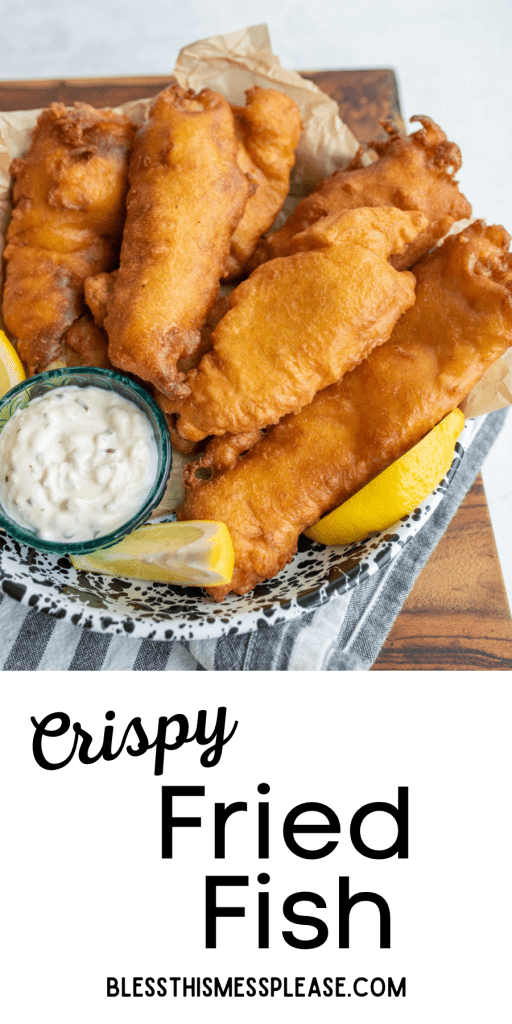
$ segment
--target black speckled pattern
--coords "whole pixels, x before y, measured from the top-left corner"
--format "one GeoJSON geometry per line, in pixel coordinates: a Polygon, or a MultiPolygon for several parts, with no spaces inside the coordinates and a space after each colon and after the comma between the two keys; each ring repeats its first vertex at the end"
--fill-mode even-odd
{"type": "Polygon", "coordinates": [[[453,463],[445,479],[419,507],[388,530],[356,544],[343,547],[324,547],[301,536],[297,555],[279,575],[243,597],[230,594],[220,605],[213,602],[198,588],[124,580],[75,570],[67,558],[58,558],[20,545],[5,534],[0,534],[0,585],[5,593],[30,607],[93,631],[157,640],[198,640],[263,629],[294,618],[329,601],[333,595],[346,592],[387,564],[418,531],[441,501],[474,434],[474,421],[468,421],[457,443],[453,463]]]}

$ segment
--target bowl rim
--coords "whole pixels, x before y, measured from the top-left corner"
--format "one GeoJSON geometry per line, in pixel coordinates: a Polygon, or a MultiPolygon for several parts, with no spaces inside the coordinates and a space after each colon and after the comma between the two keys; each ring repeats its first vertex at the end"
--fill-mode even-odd
{"type": "Polygon", "coordinates": [[[112,370],[96,367],[75,366],[53,369],[27,378],[8,391],[0,400],[0,416],[5,406],[17,396],[37,384],[48,382],[57,386],[73,386],[68,377],[90,377],[90,385],[94,386],[94,381],[100,379],[112,382],[112,390],[120,393],[116,385],[121,385],[124,389],[137,395],[141,402],[153,416],[159,428],[160,441],[154,431],[158,452],[158,470],[155,482],[146,500],[137,513],[110,533],[88,540],[73,543],[47,540],[40,538],[34,533],[18,524],[10,518],[0,504],[0,526],[15,540],[37,550],[58,555],[86,554],[99,549],[113,546],[130,533],[145,523],[162,498],[172,466],[172,449],[169,430],[164,414],[150,394],[138,383],[131,378],[112,370]]]}
{"type": "MultiPolygon", "coordinates": [[[[465,455],[486,419],[484,415],[476,419],[468,419],[455,447],[453,462],[446,476],[432,493],[419,506],[423,514],[408,517],[409,523],[401,521],[389,527],[386,533],[398,532],[400,539],[384,541],[382,535],[370,535],[368,542],[371,549],[356,554],[354,566],[346,567],[330,581],[326,570],[323,580],[297,594],[267,595],[257,608],[240,608],[236,595],[230,595],[225,603],[215,606],[213,602],[202,602],[203,609],[182,607],[180,615],[139,615],[135,607],[123,607],[124,590],[140,586],[142,581],[114,578],[114,583],[123,585],[115,595],[116,607],[100,605],[76,594],[82,589],[79,575],[57,589],[42,581],[40,574],[52,573],[52,567],[28,566],[21,553],[9,551],[4,555],[0,538],[0,591],[35,611],[48,614],[85,630],[141,640],[172,641],[211,640],[233,634],[241,635],[275,626],[295,619],[307,612],[312,612],[356,587],[374,574],[386,569],[419,532],[441,503],[459,469],[465,455]],[[22,562],[22,578],[10,569],[10,558],[22,562]]],[[[339,554],[344,560],[354,557],[353,547],[367,547],[366,542],[346,548],[326,547],[336,556],[335,568],[339,554]]],[[[289,567],[294,572],[304,554],[298,551],[289,567]]],[[[161,583],[150,585],[164,589],[169,585],[161,583]]],[[[310,541],[312,548],[321,547],[310,541]]],[[[194,588],[199,597],[201,590],[194,588]]],[[[137,604],[141,595],[136,593],[137,604]]]]}

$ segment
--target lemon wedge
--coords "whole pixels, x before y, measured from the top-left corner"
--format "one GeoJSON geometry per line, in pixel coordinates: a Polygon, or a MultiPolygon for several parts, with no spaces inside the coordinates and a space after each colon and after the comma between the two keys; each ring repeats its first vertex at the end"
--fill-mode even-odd
{"type": "Polygon", "coordinates": [[[454,445],[464,426],[464,415],[459,409],[455,409],[439,423],[415,446],[345,502],[305,532],[308,537],[323,544],[336,545],[352,543],[363,539],[372,532],[386,529],[410,512],[433,491],[446,474],[453,459],[454,445]]]}
{"type": "Polygon", "coordinates": [[[0,398],[4,396],[8,391],[22,381],[26,379],[26,374],[23,366],[16,351],[6,336],[4,332],[0,330],[0,398]]]}
{"type": "Polygon", "coordinates": [[[234,550],[228,530],[224,523],[203,521],[186,521],[142,526],[113,547],[100,549],[85,555],[70,555],[73,566],[79,570],[123,577],[185,585],[211,586],[228,584],[231,580],[234,564],[234,550]]]}

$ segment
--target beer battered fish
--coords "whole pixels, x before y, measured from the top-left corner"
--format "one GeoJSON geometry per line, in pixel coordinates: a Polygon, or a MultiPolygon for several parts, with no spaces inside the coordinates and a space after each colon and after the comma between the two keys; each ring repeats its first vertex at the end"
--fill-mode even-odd
{"type": "Polygon", "coordinates": [[[415,305],[400,318],[389,340],[342,380],[322,391],[297,415],[290,415],[272,429],[248,453],[206,482],[195,479],[196,467],[216,466],[209,454],[189,468],[188,484],[192,486],[178,512],[178,519],[219,520],[227,523],[235,549],[235,570],[230,586],[209,590],[218,600],[231,590],[241,595],[281,570],[295,552],[299,534],[362,487],[413,446],[463,400],[483,373],[509,347],[512,334],[512,255],[507,252],[510,239],[504,228],[476,223],[421,260],[414,268],[417,284],[415,305]]]}
{"type": "Polygon", "coordinates": [[[460,150],[456,144],[448,141],[444,132],[427,116],[415,116],[410,121],[420,121],[423,127],[405,138],[388,122],[382,123],[389,136],[385,142],[375,141],[367,145],[378,153],[377,161],[367,166],[361,165],[362,148],[348,170],[336,172],[332,178],[322,181],[297,207],[284,226],[260,242],[249,267],[289,253],[291,239],[321,217],[361,206],[390,205],[405,210],[418,210],[424,212],[428,222],[423,232],[410,242],[403,252],[392,257],[392,266],[401,270],[409,268],[447,234],[455,221],[471,217],[471,206],[459,189],[454,177],[461,165],[460,150]]]}
{"type": "MultiPolygon", "coordinates": [[[[178,369],[184,372],[199,365],[202,357],[205,353],[211,350],[212,344],[212,332],[229,308],[229,295],[219,294],[208,314],[206,321],[201,330],[200,342],[195,352],[186,359],[181,359],[178,363],[178,369]]],[[[165,416],[170,434],[173,448],[177,449],[181,454],[190,455],[196,452],[198,448],[197,443],[186,440],[179,435],[176,428],[176,415],[174,411],[176,403],[167,396],[157,391],[155,394],[155,398],[165,416]]]]}
{"type": "Polygon", "coordinates": [[[103,273],[87,278],[84,283],[84,293],[86,303],[93,316],[95,324],[100,327],[104,327],[109,302],[112,296],[113,292],[114,283],[117,276],[117,270],[110,273],[103,273]]]}
{"type": "Polygon", "coordinates": [[[248,177],[253,191],[249,196],[244,212],[232,236],[230,251],[223,278],[229,280],[240,276],[259,239],[271,226],[282,206],[289,190],[290,173],[295,159],[295,152],[301,132],[301,121],[299,107],[285,94],[276,90],[254,87],[246,92],[246,107],[233,107],[236,131],[239,142],[238,161],[240,168],[248,177]]]}
{"type": "Polygon", "coordinates": [[[75,321],[66,333],[65,340],[60,346],[57,357],[49,363],[46,369],[50,370],[59,368],[77,366],[91,366],[108,369],[112,369],[108,356],[108,338],[105,331],[98,327],[89,313],[86,313],[75,321]]]}
{"type": "Polygon", "coordinates": [[[78,102],[71,110],[55,102],[39,116],[27,157],[12,161],[11,172],[14,178],[12,218],[8,229],[5,256],[7,266],[3,302],[3,314],[6,326],[17,342],[19,354],[31,374],[42,371],[63,354],[68,331],[84,312],[84,279],[90,275],[113,269],[118,261],[124,215],[124,204],[128,183],[128,157],[135,130],[129,119],[110,110],[99,110],[78,102]]]}
{"type": "Polygon", "coordinates": [[[386,341],[400,315],[414,303],[414,275],[398,272],[387,262],[389,255],[400,251],[425,228],[426,218],[419,212],[404,212],[393,207],[363,208],[324,218],[293,240],[293,255],[262,265],[231,294],[231,308],[212,333],[213,351],[204,355],[197,370],[191,370],[187,378],[192,393],[179,405],[178,433],[188,440],[197,441],[211,434],[236,433],[272,425],[288,413],[297,412],[311,401],[316,392],[336,381],[365,358],[374,347],[386,341]]]}
{"type": "Polygon", "coordinates": [[[238,146],[232,109],[223,97],[207,88],[197,95],[175,85],[161,92],[150,109],[149,119],[136,136],[129,172],[130,185],[119,272],[114,280],[112,297],[108,302],[105,325],[109,338],[109,358],[116,367],[136,374],[172,398],[189,392],[182,373],[177,367],[178,360],[192,355],[200,342],[200,332],[218,292],[219,282],[228,258],[232,235],[243,213],[249,194],[249,182],[237,164],[238,146]]]}

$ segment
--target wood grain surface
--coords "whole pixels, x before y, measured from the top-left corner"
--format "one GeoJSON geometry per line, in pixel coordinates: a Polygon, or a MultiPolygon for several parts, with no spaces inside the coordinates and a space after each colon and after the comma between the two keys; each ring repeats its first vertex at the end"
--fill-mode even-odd
{"type": "Polygon", "coordinates": [[[449,669],[456,670],[512,670],[512,624],[482,481],[479,476],[417,580],[395,623],[372,670],[416,669],[427,670],[449,669]]]}
{"type": "MultiPolygon", "coordinates": [[[[385,138],[379,123],[382,118],[391,118],[403,131],[404,127],[400,111],[396,79],[392,69],[368,69],[312,72],[300,72],[303,76],[317,83],[321,89],[338,102],[342,119],[347,123],[359,141],[367,142],[378,136],[385,138]]],[[[8,81],[0,82],[0,110],[32,109],[46,106],[55,101],[70,104],[76,100],[89,103],[94,106],[116,106],[134,99],[154,96],[172,81],[172,76],[139,76],[110,79],[71,79],[8,81]]]]}
{"type": "MultiPolygon", "coordinates": [[[[512,670],[512,624],[481,478],[479,477],[417,581],[374,665],[374,670],[512,670]]],[[[380,119],[390,118],[403,129],[395,76],[390,69],[302,72],[339,103],[341,115],[361,142],[367,142],[381,134],[380,119]]],[[[172,81],[170,76],[132,78],[44,80],[0,82],[0,110],[32,109],[47,106],[52,100],[70,104],[76,100],[88,102],[95,106],[116,106],[131,100],[154,95],[172,81]]]]}

